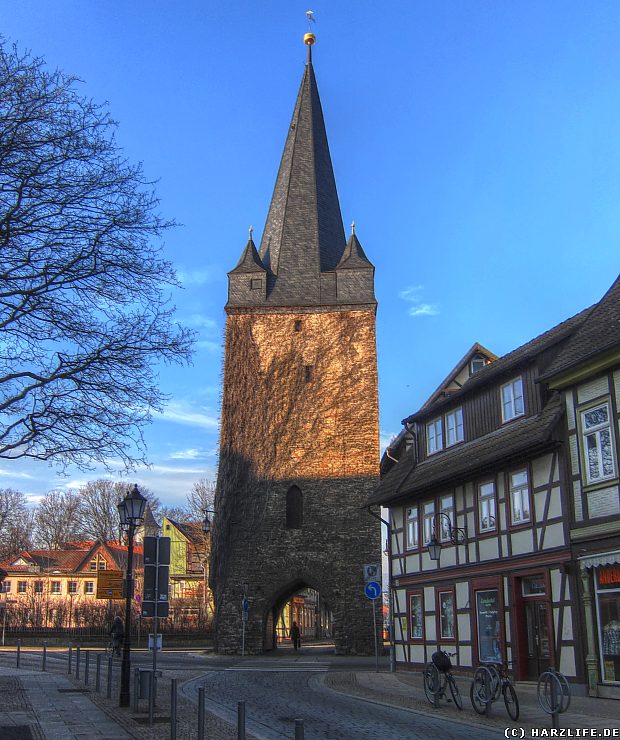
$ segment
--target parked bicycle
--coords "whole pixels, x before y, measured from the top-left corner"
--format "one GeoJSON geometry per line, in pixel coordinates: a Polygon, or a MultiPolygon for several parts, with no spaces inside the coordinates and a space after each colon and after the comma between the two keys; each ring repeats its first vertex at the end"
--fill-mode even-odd
{"type": "Polygon", "coordinates": [[[119,641],[112,637],[108,642],[105,649],[105,653],[106,657],[121,657],[121,644],[119,641]]]}
{"type": "Polygon", "coordinates": [[[475,671],[470,690],[470,697],[473,708],[479,714],[488,714],[491,704],[499,699],[502,694],[507,713],[514,722],[518,719],[520,710],[518,698],[511,678],[508,673],[507,666],[501,663],[484,663],[475,671]]]}
{"type": "Polygon", "coordinates": [[[449,686],[452,699],[459,710],[462,710],[463,704],[461,695],[451,670],[452,666],[450,658],[458,653],[449,653],[445,651],[437,651],[432,656],[431,662],[427,664],[423,672],[424,688],[426,697],[433,706],[437,706],[440,699],[445,698],[448,702],[450,700],[447,695],[447,687],[449,686]]]}

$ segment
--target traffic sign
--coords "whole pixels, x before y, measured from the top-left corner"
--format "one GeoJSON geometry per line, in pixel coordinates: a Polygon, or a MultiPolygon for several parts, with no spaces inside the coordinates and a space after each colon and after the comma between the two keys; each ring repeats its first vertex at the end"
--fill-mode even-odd
{"type": "Polygon", "coordinates": [[[365,564],[363,567],[364,577],[364,581],[367,583],[371,581],[376,581],[380,574],[380,566],[377,564],[365,564]]]}
{"type": "Polygon", "coordinates": [[[378,598],[381,594],[381,587],[379,583],[375,581],[371,581],[366,584],[364,590],[365,594],[369,599],[374,600],[378,598]]]}
{"type": "Polygon", "coordinates": [[[249,602],[247,598],[245,596],[242,601],[242,608],[244,612],[248,612],[249,608],[249,602]]]}
{"type": "Polygon", "coordinates": [[[97,572],[97,580],[96,599],[106,599],[119,600],[123,598],[123,573],[120,571],[102,570],[97,572]]]}

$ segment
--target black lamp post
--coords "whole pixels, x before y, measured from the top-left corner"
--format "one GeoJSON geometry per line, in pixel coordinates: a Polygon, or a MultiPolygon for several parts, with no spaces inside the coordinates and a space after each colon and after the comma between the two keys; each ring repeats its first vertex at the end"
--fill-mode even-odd
{"type": "Polygon", "coordinates": [[[435,561],[439,560],[442,547],[442,542],[437,537],[437,517],[447,524],[447,541],[453,544],[460,544],[465,545],[467,541],[466,536],[466,530],[461,528],[453,527],[450,517],[444,512],[438,512],[433,518],[432,536],[428,546],[429,555],[431,560],[435,561]]]}
{"type": "Polygon", "coordinates": [[[215,515],[215,510],[205,509],[204,512],[204,519],[202,525],[202,529],[204,537],[204,547],[205,549],[203,559],[203,591],[205,610],[205,618],[208,618],[207,581],[207,563],[209,555],[208,540],[212,527],[212,522],[208,514],[215,515]]]}
{"type": "Polygon", "coordinates": [[[119,707],[128,707],[130,703],[130,674],[131,670],[130,657],[131,631],[131,602],[133,595],[133,547],[135,530],[143,520],[147,499],[141,495],[136,484],[133,488],[118,505],[120,524],[121,528],[127,531],[128,542],[125,587],[125,624],[121,670],[121,681],[119,701],[119,707]]]}

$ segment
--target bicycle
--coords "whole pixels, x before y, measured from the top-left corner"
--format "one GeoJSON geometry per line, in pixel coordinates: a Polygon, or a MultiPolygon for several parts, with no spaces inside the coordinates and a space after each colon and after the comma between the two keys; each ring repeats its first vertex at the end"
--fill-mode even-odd
{"type": "Polygon", "coordinates": [[[475,671],[470,690],[470,697],[473,709],[479,714],[488,714],[492,702],[498,700],[501,692],[507,713],[514,722],[518,719],[520,710],[519,703],[515,688],[506,666],[502,663],[484,663],[475,671]]]}
{"type": "Polygon", "coordinates": [[[449,701],[446,690],[449,685],[451,695],[455,705],[460,710],[462,710],[463,704],[462,698],[454,677],[451,671],[452,666],[450,658],[458,654],[444,651],[437,651],[432,656],[431,662],[426,665],[423,674],[424,689],[426,697],[433,706],[438,706],[439,699],[444,698],[449,701]]]}
{"type": "Polygon", "coordinates": [[[105,653],[106,657],[121,657],[121,643],[114,639],[115,638],[110,638],[105,648],[105,653]]]}

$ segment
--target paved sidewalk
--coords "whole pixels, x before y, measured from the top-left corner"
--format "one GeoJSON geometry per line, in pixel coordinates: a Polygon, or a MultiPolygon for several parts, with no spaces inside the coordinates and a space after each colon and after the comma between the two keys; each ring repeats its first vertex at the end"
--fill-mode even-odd
{"type": "Polygon", "coordinates": [[[93,703],[86,693],[65,677],[51,672],[20,670],[18,674],[10,668],[0,667],[0,740],[74,740],[90,738],[104,738],[108,740],[123,740],[133,737],[124,728],[93,703]]]}

